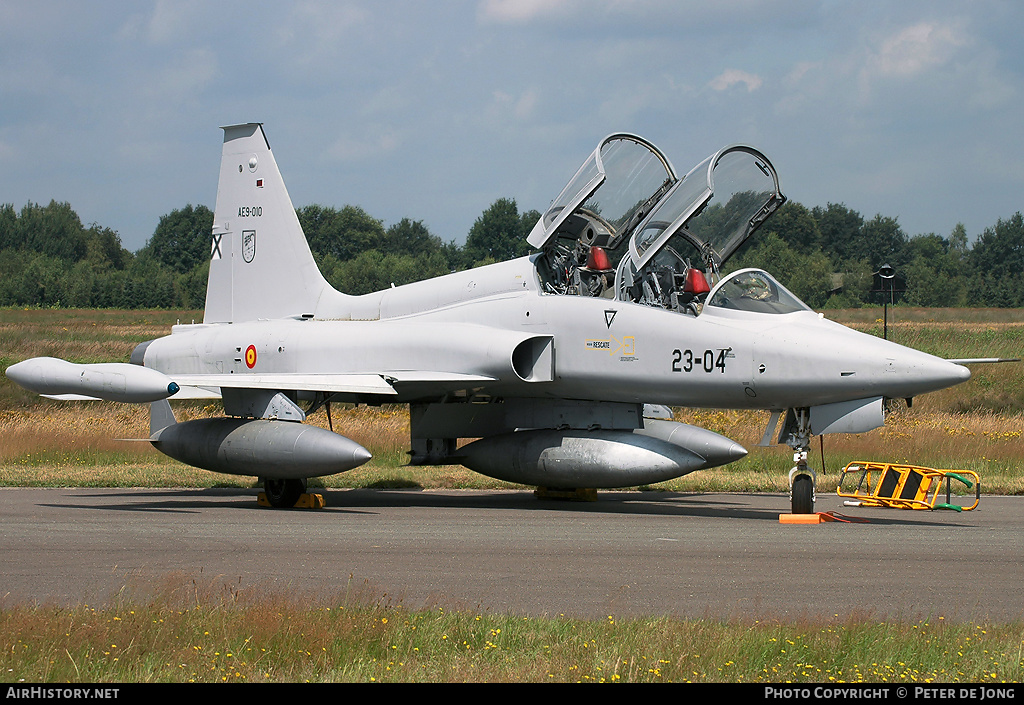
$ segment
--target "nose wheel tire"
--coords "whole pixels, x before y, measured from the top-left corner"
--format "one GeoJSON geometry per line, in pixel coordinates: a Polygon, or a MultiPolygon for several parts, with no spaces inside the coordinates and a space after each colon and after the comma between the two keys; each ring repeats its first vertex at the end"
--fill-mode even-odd
{"type": "Polygon", "coordinates": [[[272,479],[266,478],[264,482],[264,490],[267,501],[274,508],[289,508],[294,507],[299,498],[305,491],[305,481],[296,479],[272,479]]]}
{"type": "Polygon", "coordinates": [[[793,514],[812,514],[814,510],[814,486],[813,479],[810,475],[802,474],[798,474],[793,478],[791,491],[792,511],[793,514]]]}

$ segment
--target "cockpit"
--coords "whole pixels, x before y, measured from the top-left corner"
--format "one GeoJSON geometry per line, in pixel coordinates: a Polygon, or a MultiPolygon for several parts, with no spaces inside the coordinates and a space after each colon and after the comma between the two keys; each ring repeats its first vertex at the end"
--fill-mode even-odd
{"type": "Polygon", "coordinates": [[[765,271],[757,269],[742,269],[726,276],[709,294],[707,306],[727,310],[768,314],[782,314],[800,311],[811,311],[809,307],[765,271]]]}
{"type": "Polygon", "coordinates": [[[529,243],[543,252],[537,263],[543,289],[549,294],[591,296],[631,302],[697,315],[720,278],[721,266],[784,201],[774,167],[765,156],[748,145],[729,146],[708,157],[683,177],[678,177],[668,159],[652,144],[637,136],[621,133],[604,138],[537,223],[528,237],[529,243]]]}

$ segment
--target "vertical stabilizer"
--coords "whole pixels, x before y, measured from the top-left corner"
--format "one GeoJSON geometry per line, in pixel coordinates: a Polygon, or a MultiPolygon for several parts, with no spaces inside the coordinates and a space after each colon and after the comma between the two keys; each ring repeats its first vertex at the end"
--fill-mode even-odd
{"type": "Polygon", "coordinates": [[[317,267],[260,123],[224,127],[224,140],[214,221],[205,315],[205,323],[240,322],[262,318],[278,318],[314,314],[319,300],[325,291],[333,291],[317,267]]]}

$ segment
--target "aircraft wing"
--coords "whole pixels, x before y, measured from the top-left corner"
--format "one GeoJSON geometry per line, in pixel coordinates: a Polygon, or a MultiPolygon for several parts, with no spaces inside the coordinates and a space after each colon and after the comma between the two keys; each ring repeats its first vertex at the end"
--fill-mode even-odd
{"type": "Polygon", "coordinates": [[[358,393],[393,395],[398,393],[380,374],[315,374],[293,373],[269,373],[265,374],[176,374],[167,375],[183,387],[258,389],[358,393]]]}
{"type": "MultiPolygon", "coordinates": [[[[180,385],[180,389],[172,397],[177,401],[188,400],[211,399],[220,399],[222,395],[218,392],[216,387],[208,388],[193,386],[180,385]]],[[[102,397],[70,393],[68,394],[41,394],[42,397],[59,401],[102,401],[102,397]]],[[[128,439],[117,439],[120,440],[130,440],[128,439]]]]}
{"type": "MultiPolygon", "coordinates": [[[[337,374],[293,373],[241,374],[174,374],[168,375],[182,387],[183,391],[194,389],[201,392],[214,388],[285,390],[394,396],[398,394],[393,384],[416,383],[464,384],[469,385],[493,382],[495,378],[488,376],[439,371],[404,370],[383,372],[378,374],[337,374]]],[[[175,395],[174,399],[185,398],[205,398],[202,396],[181,396],[175,395]]]]}

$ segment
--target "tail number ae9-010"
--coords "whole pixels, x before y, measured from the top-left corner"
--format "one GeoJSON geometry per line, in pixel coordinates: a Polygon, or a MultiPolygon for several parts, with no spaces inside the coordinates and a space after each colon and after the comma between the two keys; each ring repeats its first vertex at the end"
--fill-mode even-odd
{"type": "Polygon", "coordinates": [[[706,373],[712,373],[716,371],[725,372],[727,354],[732,348],[718,350],[704,350],[703,353],[686,350],[675,349],[672,353],[671,371],[687,373],[702,370],[706,373]]]}

